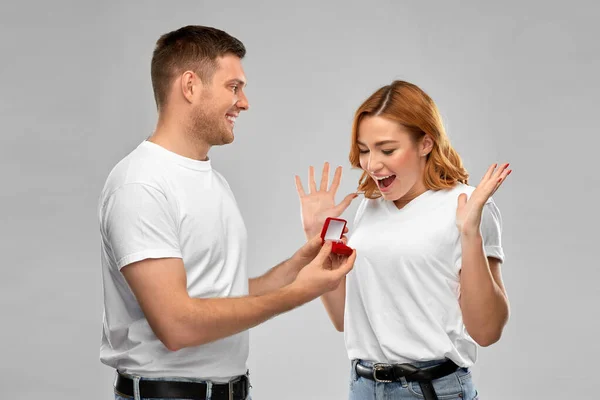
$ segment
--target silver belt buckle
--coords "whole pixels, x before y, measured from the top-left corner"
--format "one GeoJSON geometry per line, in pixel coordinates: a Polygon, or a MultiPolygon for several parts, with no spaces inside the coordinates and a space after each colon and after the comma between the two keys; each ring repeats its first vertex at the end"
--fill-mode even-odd
{"type": "Polygon", "coordinates": [[[379,371],[384,369],[387,367],[391,367],[391,365],[390,364],[380,363],[376,363],[374,364],[373,365],[373,377],[376,382],[389,383],[393,381],[391,380],[382,380],[377,378],[377,371],[379,371]]]}

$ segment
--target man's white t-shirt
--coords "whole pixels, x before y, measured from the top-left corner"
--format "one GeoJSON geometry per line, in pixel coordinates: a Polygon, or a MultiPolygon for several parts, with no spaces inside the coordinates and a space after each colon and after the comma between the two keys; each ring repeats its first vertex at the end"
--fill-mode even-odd
{"type": "Polygon", "coordinates": [[[187,292],[193,298],[207,298],[243,296],[248,294],[248,281],[246,265],[247,243],[247,231],[233,194],[226,180],[212,168],[210,160],[200,161],[181,156],[149,141],[144,141],[114,167],[106,181],[99,203],[99,214],[104,302],[104,314],[100,358],[103,363],[125,373],[149,377],[188,377],[224,382],[247,372],[247,360],[249,347],[247,331],[207,344],[174,351],[169,351],[154,333],[120,270],[128,264],[150,258],[182,258],[187,277],[187,292]]]}
{"type": "MultiPolygon", "coordinates": [[[[393,202],[381,199],[363,199],[357,210],[348,245],[358,250],[354,269],[347,276],[344,336],[349,358],[375,362],[394,363],[450,359],[460,366],[469,367],[475,363],[477,356],[477,345],[465,329],[459,302],[459,272],[461,268],[461,240],[456,224],[456,213],[459,194],[466,193],[469,197],[475,188],[459,183],[453,189],[425,192],[399,210],[393,202]]],[[[485,255],[505,261],[501,241],[502,219],[494,201],[490,198],[484,206],[481,228],[485,255]]]]}

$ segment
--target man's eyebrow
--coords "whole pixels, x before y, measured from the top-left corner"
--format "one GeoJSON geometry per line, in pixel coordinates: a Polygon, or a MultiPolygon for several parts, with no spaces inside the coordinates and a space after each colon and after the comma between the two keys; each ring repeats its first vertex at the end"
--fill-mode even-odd
{"type": "Polygon", "coordinates": [[[239,85],[243,86],[247,86],[247,83],[244,81],[240,79],[235,78],[227,82],[228,84],[237,83],[239,85]]]}

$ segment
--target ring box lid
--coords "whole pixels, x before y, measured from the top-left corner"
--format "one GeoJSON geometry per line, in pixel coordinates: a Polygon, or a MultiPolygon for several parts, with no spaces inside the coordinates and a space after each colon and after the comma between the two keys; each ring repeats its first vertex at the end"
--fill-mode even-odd
{"type": "Polygon", "coordinates": [[[321,238],[325,241],[329,240],[335,242],[342,242],[341,238],[342,238],[345,227],[346,227],[347,221],[343,219],[330,217],[326,219],[321,234],[321,238]]]}

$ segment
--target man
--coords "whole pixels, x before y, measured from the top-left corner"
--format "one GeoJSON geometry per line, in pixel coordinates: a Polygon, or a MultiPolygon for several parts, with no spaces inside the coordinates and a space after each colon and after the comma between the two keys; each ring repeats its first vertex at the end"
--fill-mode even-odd
{"type": "Polygon", "coordinates": [[[212,168],[208,153],[211,146],[232,143],[236,118],[249,107],[244,91],[246,79],[241,63],[246,51],[242,43],[221,30],[198,26],[187,26],[164,35],[158,40],[152,57],[151,76],[159,116],[155,132],[113,168],[101,194],[99,209],[105,306],[100,357],[102,362],[116,369],[115,398],[245,399],[248,395],[247,357],[248,353],[248,329],[316,298],[336,287],[353,266],[355,254],[332,263],[330,242],[323,245],[319,237],[311,239],[291,257],[260,277],[248,280],[246,266],[246,229],[233,195],[225,179],[212,168]]]}

